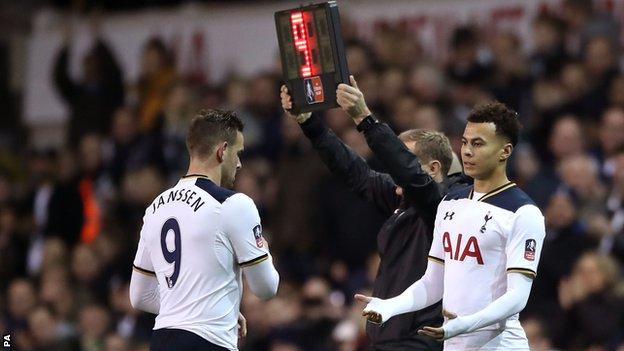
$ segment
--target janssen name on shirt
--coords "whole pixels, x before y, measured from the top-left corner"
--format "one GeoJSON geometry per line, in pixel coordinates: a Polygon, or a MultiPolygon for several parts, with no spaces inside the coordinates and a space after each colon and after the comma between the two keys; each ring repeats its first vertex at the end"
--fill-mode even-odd
{"type": "Polygon", "coordinates": [[[152,204],[153,214],[161,206],[167,203],[174,201],[186,203],[188,205],[196,212],[206,203],[200,196],[196,196],[197,194],[194,190],[181,188],[177,190],[171,190],[167,193],[161,194],[152,204]]]}

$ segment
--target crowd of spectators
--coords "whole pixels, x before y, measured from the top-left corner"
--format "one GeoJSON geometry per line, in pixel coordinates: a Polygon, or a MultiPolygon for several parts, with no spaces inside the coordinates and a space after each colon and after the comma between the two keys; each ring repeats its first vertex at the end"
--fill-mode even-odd
{"type": "MultiPolygon", "coordinates": [[[[245,123],[246,154],[234,188],[252,197],[260,211],[264,229],[282,279],[278,296],[266,303],[245,292],[241,308],[249,323],[249,335],[241,344],[241,350],[302,351],[367,350],[360,305],[353,302],[353,293],[369,290],[377,270],[376,234],[384,218],[327,172],[295,121],[285,117],[279,103],[280,71],[268,71],[256,76],[233,76],[215,87],[176,71],[175,58],[166,43],[155,37],[145,44],[140,58],[142,71],[137,82],[128,82],[105,38],[94,32],[94,48],[81,60],[84,74],[77,81],[68,74],[69,38],[60,49],[50,79],[69,110],[66,144],[54,149],[33,149],[26,141],[0,161],[0,330],[9,330],[19,350],[147,351],[154,316],[131,309],[128,296],[128,283],[144,210],[158,193],[175,183],[186,170],[185,132],[194,111],[200,108],[234,109],[245,123]]],[[[447,42],[448,58],[434,61],[415,38],[398,24],[378,27],[371,41],[359,41],[356,27],[343,18],[349,68],[375,114],[399,133],[412,127],[445,131],[457,154],[467,113],[475,104],[496,99],[517,110],[524,127],[522,141],[515,149],[510,171],[512,179],[537,202],[545,216],[547,233],[541,261],[528,305],[521,316],[533,350],[624,350],[624,282],[621,272],[624,262],[624,74],[622,67],[620,24],[607,13],[595,12],[588,0],[566,0],[560,14],[541,13],[532,20],[529,46],[514,32],[494,32],[475,24],[455,28],[447,42]]],[[[323,112],[324,121],[374,168],[383,171],[349,118],[339,108],[323,112]]]]}

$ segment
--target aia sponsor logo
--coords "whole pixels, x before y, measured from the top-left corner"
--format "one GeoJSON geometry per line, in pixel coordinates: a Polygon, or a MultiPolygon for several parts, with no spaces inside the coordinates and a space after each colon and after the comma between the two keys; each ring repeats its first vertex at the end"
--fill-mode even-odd
{"type": "Polygon", "coordinates": [[[445,254],[449,252],[450,259],[460,261],[464,261],[467,259],[473,259],[480,265],[484,265],[483,260],[479,245],[478,240],[475,236],[470,236],[464,240],[464,235],[459,233],[454,244],[451,240],[449,232],[444,232],[442,240],[445,254]]]}

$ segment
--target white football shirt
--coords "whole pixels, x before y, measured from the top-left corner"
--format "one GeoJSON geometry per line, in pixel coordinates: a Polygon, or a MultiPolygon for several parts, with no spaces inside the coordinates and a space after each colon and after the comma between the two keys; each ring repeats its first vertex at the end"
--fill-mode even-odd
{"type": "Polygon", "coordinates": [[[245,195],[217,186],[207,178],[200,176],[188,176],[183,178],[173,187],[158,195],[146,210],[134,265],[137,271],[148,274],[155,274],[159,284],[160,308],[153,329],[170,328],[190,331],[217,345],[233,350],[237,350],[237,322],[243,289],[241,268],[262,262],[269,257],[263,240],[259,214],[252,199],[245,195]]]}
{"type": "MultiPolygon", "coordinates": [[[[436,216],[433,241],[429,256],[430,260],[444,265],[444,283],[443,308],[460,316],[472,314],[481,310],[505,293],[507,289],[507,272],[519,272],[535,278],[545,232],[544,216],[529,197],[513,183],[509,183],[477,198],[474,197],[473,186],[466,187],[448,194],[439,205],[436,216]]],[[[516,314],[506,320],[470,333],[460,335],[445,341],[444,348],[450,350],[529,350],[527,339],[516,314]]]]}

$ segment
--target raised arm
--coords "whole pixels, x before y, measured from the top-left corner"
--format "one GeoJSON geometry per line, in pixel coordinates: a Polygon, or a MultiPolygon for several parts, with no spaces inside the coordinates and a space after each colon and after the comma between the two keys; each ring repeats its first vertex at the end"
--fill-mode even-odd
{"type": "Polygon", "coordinates": [[[421,164],[415,154],[408,149],[387,124],[379,123],[367,107],[363,94],[359,89],[355,80],[351,75],[351,86],[344,84],[339,85],[337,93],[337,100],[339,104],[352,118],[358,127],[359,131],[364,133],[369,146],[387,170],[397,184],[401,186],[408,202],[430,212],[432,219],[435,214],[435,210],[442,197],[439,187],[429,174],[423,170],[421,164]]]}
{"type": "Polygon", "coordinates": [[[69,46],[67,40],[63,45],[58,54],[54,65],[53,78],[54,84],[63,99],[70,103],[75,99],[77,90],[77,85],[71,78],[69,72],[69,46]]]}
{"type": "Polygon", "coordinates": [[[295,116],[288,112],[292,105],[291,98],[286,87],[282,86],[281,92],[282,106],[288,115],[299,123],[304,133],[320,156],[322,160],[332,173],[342,179],[352,191],[373,204],[383,213],[388,214],[395,210],[400,205],[400,197],[395,193],[396,185],[390,176],[372,170],[362,158],[345,144],[330,130],[326,127],[318,116],[308,113],[295,116]]]}
{"type": "Polygon", "coordinates": [[[95,44],[92,50],[94,55],[99,58],[101,65],[100,69],[103,76],[103,82],[110,93],[115,94],[114,100],[121,104],[122,104],[124,99],[124,92],[123,73],[115,56],[111,49],[103,38],[99,34],[96,38],[95,44]]]}

